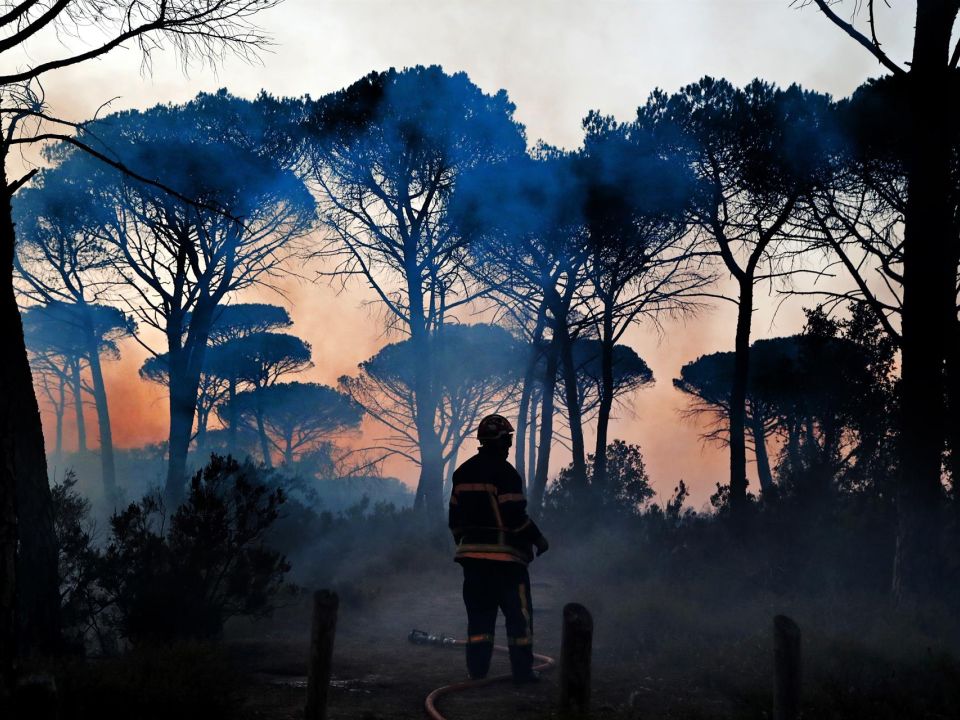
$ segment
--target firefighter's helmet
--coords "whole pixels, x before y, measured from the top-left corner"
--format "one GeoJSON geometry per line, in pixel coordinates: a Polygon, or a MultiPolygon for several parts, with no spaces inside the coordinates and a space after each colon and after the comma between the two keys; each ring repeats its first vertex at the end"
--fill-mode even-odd
{"type": "Polygon", "coordinates": [[[496,414],[485,416],[480,422],[477,431],[477,438],[481,443],[510,436],[514,433],[514,429],[510,422],[503,416],[496,414]]]}

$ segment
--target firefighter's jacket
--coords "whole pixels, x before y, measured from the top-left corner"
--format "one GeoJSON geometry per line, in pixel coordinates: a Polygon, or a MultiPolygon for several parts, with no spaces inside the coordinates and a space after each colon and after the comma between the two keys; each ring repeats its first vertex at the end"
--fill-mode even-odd
{"type": "Polygon", "coordinates": [[[481,447],[478,454],[467,460],[454,471],[449,508],[449,525],[457,545],[455,560],[459,561],[468,558],[515,562],[526,565],[533,557],[532,546],[541,536],[541,532],[526,512],[527,503],[523,494],[522,479],[512,465],[495,450],[481,447]]]}

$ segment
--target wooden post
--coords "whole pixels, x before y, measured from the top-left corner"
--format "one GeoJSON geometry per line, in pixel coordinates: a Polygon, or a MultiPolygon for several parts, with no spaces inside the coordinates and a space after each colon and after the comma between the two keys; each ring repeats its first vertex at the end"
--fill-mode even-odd
{"type": "Polygon", "coordinates": [[[331,672],[331,665],[339,600],[336,592],[321,590],[314,593],[314,599],[311,634],[307,696],[305,715],[306,720],[326,720],[326,708],[331,672]]]}
{"type": "Polygon", "coordinates": [[[583,605],[571,603],[564,606],[560,674],[560,699],[561,711],[565,713],[586,716],[589,710],[591,679],[591,662],[593,621],[590,613],[583,605]]]}
{"type": "Polygon", "coordinates": [[[791,619],[784,615],[777,615],[774,619],[774,709],[773,716],[774,720],[798,720],[799,716],[801,688],[801,634],[798,625],[791,619]]]}

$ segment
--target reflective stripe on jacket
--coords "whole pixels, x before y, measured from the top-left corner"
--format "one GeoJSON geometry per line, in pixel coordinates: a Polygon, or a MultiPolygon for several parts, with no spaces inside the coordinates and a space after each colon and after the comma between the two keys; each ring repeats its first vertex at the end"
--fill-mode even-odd
{"type": "Polygon", "coordinates": [[[498,452],[481,447],[477,454],[463,463],[454,473],[449,508],[449,526],[457,543],[455,560],[470,558],[515,562],[526,564],[533,558],[532,546],[541,535],[536,525],[526,514],[527,503],[523,494],[522,479],[510,463],[498,452]]]}

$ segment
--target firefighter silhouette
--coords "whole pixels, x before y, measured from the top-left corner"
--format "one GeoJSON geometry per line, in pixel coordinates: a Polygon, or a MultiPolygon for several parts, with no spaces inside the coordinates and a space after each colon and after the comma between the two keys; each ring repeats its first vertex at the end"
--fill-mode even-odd
{"type": "Polygon", "coordinates": [[[504,613],[512,675],[516,682],[534,682],[539,678],[533,669],[533,624],[530,584],[527,566],[534,556],[533,547],[539,556],[549,548],[547,540],[527,514],[522,479],[507,459],[514,429],[507,419],[499,415],[489,415],[481,420],[477,432],[480,445],[478,452],[459,466],[454,473],[449,508],[449,525],[457,546],[455,559],[464,569],[463,595],[468,618],[466,658],[470,678],[484,678],[489,671],[498,609],[504,613]]]}

